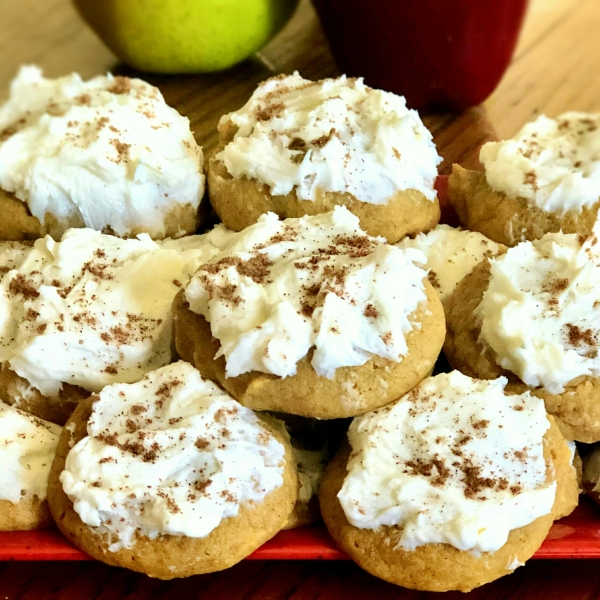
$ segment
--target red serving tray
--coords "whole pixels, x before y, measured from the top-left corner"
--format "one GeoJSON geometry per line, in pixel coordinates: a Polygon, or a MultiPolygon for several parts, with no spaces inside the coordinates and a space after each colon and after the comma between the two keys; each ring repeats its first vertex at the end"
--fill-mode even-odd
{"type": "MultiPolygon", "coordinates": [[[[600,508],[591,502],[588,498],[582,497],[579,506],[571,515],[554,523],[546,539],[533,558],[544,559],[567,559],[600,558],[600,508]]],[[[347,560],[348,556],[337,548],[325,529],[321,526],[311,526],[288,531],[282,531],[247,558],[251,560],[347,560]]],[[[57,529],[50,529],[26,532],[0,532],[0,560],[46,561],[57,560],[71,561],[92,560],[89,556],[68,542],[57,529]]]]}
{"type": "MultiPolygon", "coordinates": [[[[587,498],[582,496],[579,506],[571,515],[554,523],[546,539],[533,558],[545,559],[600,558],[600,508],[587,498]]],[[[339,550],[323,526],[311,526],[288,531],[282,531],[247,558],[251,560],[347,560],[348,556],[339,550]]],[[[0,532],[0,560],[46,561],[59,560],[93,560],[89,556],[68,542],[57,529],[21,532],[0,532]]],[[[442,222],[456,225],[456,217],[447,203],[447,176],[441,176],[435,181],[442,211],[442,222]]]]}

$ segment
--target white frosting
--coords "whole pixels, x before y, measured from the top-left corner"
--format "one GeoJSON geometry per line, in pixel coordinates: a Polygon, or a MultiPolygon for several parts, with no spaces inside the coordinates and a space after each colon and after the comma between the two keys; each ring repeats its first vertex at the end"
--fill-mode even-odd
{"type": "Polygon", "coordinates": [[[166,104],[159,90],[141,80],[101,75],[85,83],[77,73],[54,80],[44,78],[37,67],[30,66],[22,68],[11,86],[9,99],[0,109],[0,186],[27,203],[32,214],[43,223],[48,213],[58,220],[57,237],[69,227],[90,227],[97,230],[111,229],[118,235],[126,235],[133,229],[147,231],[152,237],[165,237],[165,215],[177,206],[190,205],[197,209],[204,191],[203,156],[191,133],[188,120],[166,104]]]}
{"type": "Polygon", "coordinates": [[[474,267],[487,257],[495,256],[500,250],[501,246],[480,233],[471,231],[458,229],[445,225],[439,225],[426,234],[420,233],[413,239],[406,237],[395,245],[401,248],[415,248],[422,251],[426,257],[426,262],[421,266],[428,270],[428,277],[443,301],[447,299],[462,279],[472,271],[474,267]]]}
{"type": "Polygon", "coordinates": [[[211,255],[211,246],[205,243],[205,236],[195,236],[181,240],[156,243],[144,234],[138,239],[123,240],[87,229],[72,229],[58,243],[49,237],[38,240],[19,266],[0,277],[0,362],[7,362],[14,371],[47,396],[56,396],[64,382],[78,385],[90,391],[97,391],[109,383],[138,381],[146,372],[172,361],[172,329],[171,306],[175,295],[186,283],[196,265],[211,255]]]}
{"type": "Polygon", "coordinates": [[[489,381],[477,381],[454,371],[424,380],[418,387],[395,403],[354,419],[347,434],[353,450],[348,463],[348,472],[338,497],[349,522],[359,528],[376,529],[381,526],[399,526],[402,530],[399,546],[410,551],[426,543],[447,543],[461,550],[475,553],[496,551],[506,543],[510,531],[528,524],[551,511],[556,491],[556,482],[546,482],[546,462],[543,455],[543,436],[549,425],[543,401],[528,394],[504,396],[505,378],[489,381]]]}
{"type": "Polygon", "coordinates": [[[311,363],[318,374],[332,379],[337,367],[362,365],[375,355],[399,362],[407,351],[405,335],[415,327],[409,318],[426,298],[423,281],[426,273],[412,262],[413,258],[423,261],[422,253],[411,249],[404,251],[365,234],[359,227],[358,219],[344,207],[337,207],[332,213],[281,221],[272,213],[261,216],[257,223],[236,234],[221,227],[216,229],[206,237],[222,251],[198,270],[185,291],[191,310],[205,317],[210,324],[213,336],[221,343],[217,356],[224,355],[227,361],[226,376],[232,377],[251,371],[259,371],[285,377],[296,373],[296,363],[315,347],[311,363]]]}
{"type": "Polygon", "coordinates": [[[491,279],[476,313],[481,320],[480,341],[492,349],[500,366],[513,372],[529,386],[542,386],[551,393],[560,393],[571,380],[582,375],[600,375],[600,358],[598,351],[600,324],[600,306],[598,299],[600,280],[597,252],[592,239],[582,245],[577,235],[547,234],[538,241],[521,243],[503,255],[491,261],[491,279]]]}
{"type": "Polygon", "coordinates": [[[0,279],[7,271],[14,269],[19,268],[26,258],[32,247],[32,244],[22,242],[0,241],[0,279]]]}
{"type": "Polygon", "coordinates": [[[513,197],[523,197],[542,210],[562,214],[569,211],[580,212],[583,207],[589,207],[600,200],[600,114],[569,112],[561,115],[555,120],[542,116],[527,125],[510,140],[486,143],[480,150],[480,160],[484,165],[488,184],[494,189],[513,197]]]}
{"type": "Polygon", "coordinates": [[[234,138],[217,156],[232,176],[237,178],[250,177],[269,185],[273,195],[285,195],[294,190],[299,199],[315,200],[318,190],[351,194],[361,201],[385,205],[396,192],[409,189],[420,190],[430,201],[436,197],[433,185],[441,159],[437,154],[431,134],[425,127],[416,111],[407,109],[404,97],[369,88],[359,79],[338,78],[312,82],[295,74],[273,78],[261,83],[244,107],[221,118],[220,128],[231,122],[238,128],[234,138]]]}
{"type": "Polygon", "coordinates": [[[0,402],[0,481],[0,499],[18,503],[21,499],[36,496],[43,501],[46,497],[48,478],[55,453],[61,428],[57,425],[32,416],[16,408],[0,402]]]}
{"type": "Polygon", "coordinates": [[[60,480],[81,520],[109,537],[111,551],[133,546],[136,533],[153,539],[162,534],[204,538],[226,518],[236,516],[241,506],[249,502],[259,502],[283,483],[284,447],[265,429],[252,411],[243,407],[211,382],[203,380],[195,369],[185,362],[178,362],[155,371],[136,384],[116,384],[104,388],[93,405],[93,411],[87,426],[87,435],[69,451],[60,480]]]}

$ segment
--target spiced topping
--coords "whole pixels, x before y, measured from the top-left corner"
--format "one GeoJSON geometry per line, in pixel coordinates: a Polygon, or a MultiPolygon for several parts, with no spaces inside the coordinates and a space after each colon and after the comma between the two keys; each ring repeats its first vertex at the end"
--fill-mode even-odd
{"type": "Polygon", "coordinates": [[[498,483],[497,479],[486,477],[481,477],[482,467],[471,464],[470,461],[466,461],[461,468],[463,475],[462,480],[465,486],[464,493],[465,497],[471,499],[486,499],[480,496],[481,492],[486,489],[494,489],[498,483]]]}
{"type": "Polygon", "coordinates": [[[115,138],[111,140],[111,143],[114,147],[117,153],[117,163],[125,162],[129,160],[129,151],[131,144],[125,143],[115,138]]]}
{"type": "Polygon", "coordinates": [[[203,438],[199,437],[198,437],[194,443],[194,444],[199,450],[203,451],[207,449],[210,445],[209,441],[203,438]]]}
{"type": "Polygon", "coordinates": [[[328,133],[318,138],[311,141],[310,143],[313,147],[318,148],[322,148],[330,142],[333,137],[339,137],[339,136],[335,128],[332,128],[328,133]]]}
{"type": "Polygon", "coordinates": [[[16,274],[9,283],[9,293],[16,295],[22,295],[27,300],[36,298],[40,295],[33,282],[21,274],[16,274]]]}
{"type": "Polygon", "coordinates": [[[281,113],[286,107],[280,102],[272,104],[268,104],[265,106],[259,106],[255,113],[257,121],[268,121],[272,119],[281,113]]]}
{"type": "Polygon", "coordinates": [[[207,263],[201,266],[199,270],[211,274],[216,274],[225,269],[234,266],[240,275],[249,277],[257,283],[264,283],[269,275],[270,271],[269,268],[274,264],[268,258],[266,254],[260,252],[246,260],[234,256],[222,258],[217,263],[207,263]]]}
{"type": "Polygon", "coordinates": [[[439,290],[441,289],[441,285],[440,283],[436,272],[432,270],[430,270],[428,274],[428,278],[430,282],[435,289],[439,290]]]}
{"type": "Polygon", "coordinates": [[[137,431],[138,437],[138,441],[131,440],[119,441],[117,433],[104,434],[100,433],[94,438],[110,446],[116,447],[123,452],[141,458],[142,461],[152,463],[156,461],[159,456],[160,446],[155,442],[148,448],[144,445],[145,433],[136,429],[135,431],[130,431],[131,434],[137,431]]]}
{"type": "Polygon", "coordinates": [[[539,188],[538,186],[537,179],[537,175],[534,171],[530,171],[524,174],[524,184],[529,185],[533,188],[533,190],[537,192],[539,188]]]}
{"type": "Polygon", "coordinates": [[[568,343],[573,347],[578,348],[582,346],[597,346],[597,335],[591,328],[584,329],[572,323],[566,323],[568,343]]]}
{"type": "Polygon", "coordinates": [[[368,318],[377,318],[379,315],[379,313],[375,307],[370,303],[368,303],[365,308],[363,312],[364,316],[368,318]]]}
{"type": "Polygon", "coordinates": [[[210,479],[206,479],[208,480],[197,481],[195,482],[194,487],[197,491],[203,494],[205,494],[208,487],[212,484],[212,480],[210,479]]]}
{"type": "Polygon", "coordinates": [[[567,288],[569,284],[569,280],[565,278],[557,278],[543,285],[542,291],[553,294],[563,291],[567,288]]]}
{"type": "Polygon", "coordinates": [[[107,91],[114,94],[126,94],[130,92],[132,88],[131,84],[131,80],[126,77],[118,76],[114,78],[113,85],[108,88],[107,87],[107,91]]]}

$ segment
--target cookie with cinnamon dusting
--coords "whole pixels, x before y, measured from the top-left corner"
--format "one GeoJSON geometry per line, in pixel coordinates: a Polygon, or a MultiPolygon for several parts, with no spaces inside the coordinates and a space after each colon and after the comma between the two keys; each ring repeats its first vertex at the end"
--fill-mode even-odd
{"type": "Polygon", "coordinates": [[[487,183],[484,171],[470,171],[455,164],[448,182],[448,200],[458,216],[460,222],[465,228],[482,233],[494,241],[511,247],[525,240],[536,240],[550,232],[577,233],[585,235],[591,234],[597,218],[600,201],[590,207],[583,207],[581,211],[572,211],[562,214],[545,211],[523,198],[509,196],[502,192],[492,189],[487,183]]]}
{"type": "Polygon", "coordinates": [[[391,583],[412,589],[434,591],[459,590],[465,592],[508,574],[529,559],[542,543],[555,519],[571,512],[576,505],[578,496],[574,473],[570,468],[570,454],[556,425],[552,424],[544,437],[544,454],[547,465],[547,476],[549,481],[557,479],[557,494],[552,512],[510,532],[506,543],[497,551],[478,554],[460,550],[447,543],[428,543],[411,550],[404,549],[399,544],[404,529],[397,526],[382,526],[375,530],[358,528],[350,524],[337,497],[346,476],[346,467],[350,454],[348,445],[342,448],[327,468],[321,484],[320,497],[321,512],[328,530],[339,547],[348,554],[362,568],[374,575],[391,583]]]}

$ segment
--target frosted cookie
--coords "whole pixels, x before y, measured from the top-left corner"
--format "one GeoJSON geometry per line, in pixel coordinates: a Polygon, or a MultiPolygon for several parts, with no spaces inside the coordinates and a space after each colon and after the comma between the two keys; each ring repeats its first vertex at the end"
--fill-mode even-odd
{"type": "Polygon", "coordinates": [[[455,164],[449,180],[448,198],[463,225],[469,229],[479,231],[497,242],[512,246],[524,240],[540,239],[547,232],[590,234],[596,221],[600,202],[600,114],[570,112],[559,116],[556,120],[541,116],[535,121],[528,124],[512,139],[499,142],[487,142],[480,150],[480,160],[485,168],[484,172],[466,170],[455,164]]]}
{"type": "Polygon", "coordinates": [[[359,227],[358,218],[341,206],[328,214],[279,221],[273,213],[262,216],[256,224],[237,234],[221,226],[207,236],[221,251],[199,268],[182,294],[175,301],[176,344],[179,355],[197,366],[203,376],[216,381],[242,404],[256,410],[270,410],[323,419],[353,416],[387,404],[413,387],[432,370],[445,334],[443,310],[436,293],[426,279],[426,272],[413,263],[412,258],[423,260],[422,254],[415,250],[403,251],[365,234],[359,227]]]}
{"type": "Polygon", "coordinates": [[[273,212],[284,218],[318,214],[330,211],[337,205],[344,205],[360,219],[362,229],[371,235],[382,236],[392,243],[407,235],[429,230],[438,223],[440,216],[439,204],[433,186],[441,159],[437,154],[430,132],[426,129],[416,111],[407,109],[404,98],[365,86],[362,79],[337,78],[313,82],[295,74],[272,78],[262,83],[242,108],[221,118],[219,125],[219,145],[209,163],[208,180],[210,201],[224,224],[231,229],[239,231],[256,222],[261,214],[273,212]]]}
{"type": "Polygon", "coordinates": [[[459,229],[442,224],[438,226],[426,234],[422,233],[413,238],[406,237],[396,244],[401,248],[415,248],[422,251],[426,258],[426,262],[421,266],[428,271],[428,277],[444,304],[460,281],[478,264],[483,260],[505,251],[505,247],[494,242],[478,232],[459,229]]]}
{"type": "Polygon", "coordinates": [[[49,501],[52,514],[62,532],[74,543],[94,558],[163,579],[168,579],[221,570],[237,563],[277,533],[287,522],[297,495],[296,471],[288,436],[281,423],[269,417],[258,416],[240,405],[215,385],[202,379],[196,370],[187,363],[178,362],[155,371],[136,384],[117,384],[105,387],[100,394],[79,405],[67,425],[72,431],[61,436],[49,483],[49,501]]]}
{"type": "Polygon", "coordinates": [[[513,397],[504,394],[505,378],[492,381],[473,380],[455,371],[427,379],[396,403],[354,419],[347,434],[351,448],[343,448],[326,470],[320,492],[322,514],[326,525],[337,544],[364,569],[385,580],[408,588],[436,591],[456,590],[467,591],[509,573],[526,561],[542,543],[556,515],[564,510],[558,497],[560,488],[577,488],[574,472],[568,470],[570,453],[558,429],[548,419],[542,402],[528,393],[513,397]]]}
{"type": "Polygon", "coordinates": [[[54,424],[34,417],[20,410],[0,402],[0,501],[0,531],[30,530],[49,526],[52,522],[46,498],[48,477],[58,442],[61,428],[54,424]]]}
{"type": "Polygon", "coordinates": [[[597,291],[600,287],[600,271],[596,237],[586,239],[572,234],[547,234],[540,240],[522,243],[505,254],[480,265],[460,283],[446,306],[448,331],[444,347],[444,351],[451,365],[472,376],[489,379],[505,374],[511,381],[509,387],[518,391],[528,389],[545,400],[547,411],[555,416],[566,438],[590,443],[600,439],[600,405],[597,400],[600,383],[600,357],[598,353],[600,322],[600,308],[597,291]]]}
{"type": "Polygon", "coordinates": [[[64,423],[77,402],[111,383],[138,381],[146,373],[172,361],[172,300],[198,265],[212,254],[201,236],[155,243],[146,234],[137,239],[124,240],[88,229],[72,229],[57,243],[50,236],[40,239],[15,262],[13,245],[0,244],[0,265],[5,264],[0,280],[0,398],[9,403],[13,403],[41,417],[64,423]]]}
{"type": "Polygon", "coordinates": [[[141,80],[107,75],[84,82],[77,73],[53,80],[44,78],[38,67],[29,66],[22,68],[11,85],[9,100],[0,107],[0,211],[3,217],[0,223],[0,239],[33,239],[50,233],[57,240],[70,227],[88,227],[122,237],[132,237],[145,231],[154,238],[177,237],[194,232],[199,223],[198,208],[204,192],[203,153],[191,133],[188,119],[166,104],[158,89],[141,80]]]}

